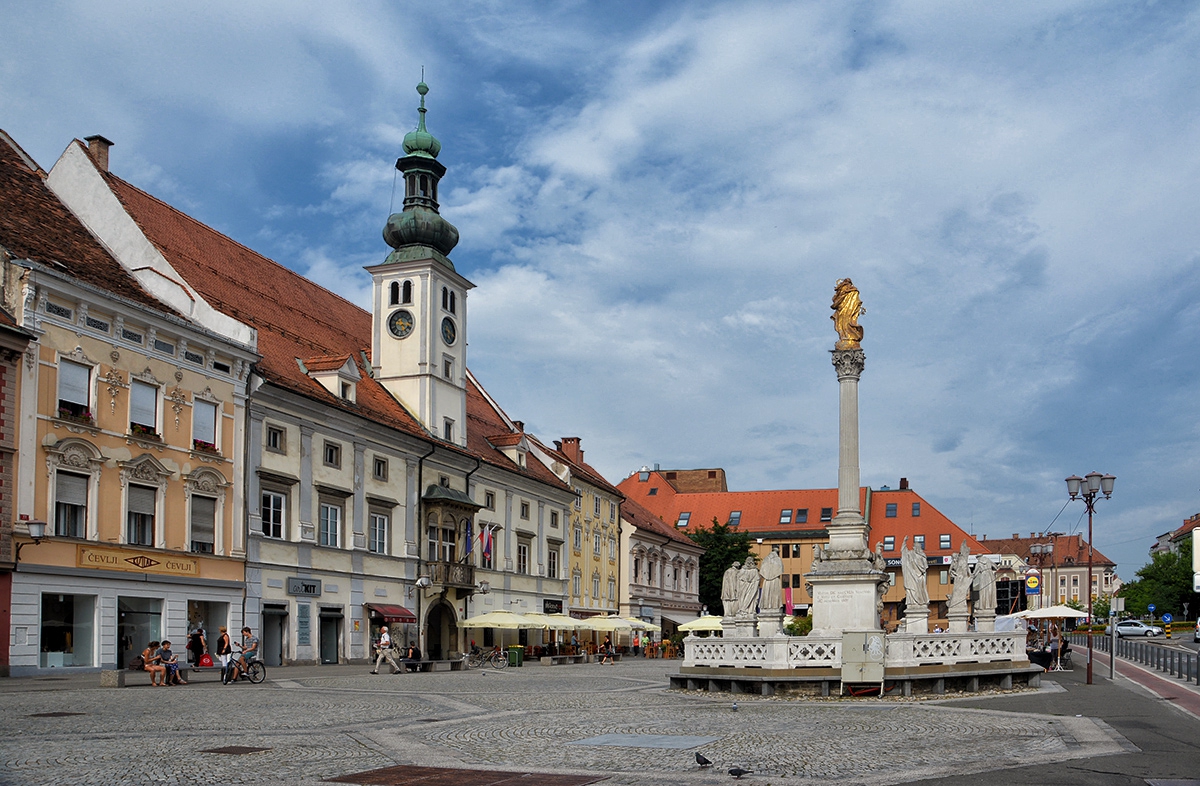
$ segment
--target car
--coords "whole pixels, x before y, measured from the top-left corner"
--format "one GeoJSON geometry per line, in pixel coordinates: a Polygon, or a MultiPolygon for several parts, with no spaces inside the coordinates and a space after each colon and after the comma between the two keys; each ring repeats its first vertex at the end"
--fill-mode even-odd
{"type": "MultiPolygon", "coordinates": [[[[1116,633],[1118,637],[1136,636],[1151,637],[1163,635],[1163,629],[1157,626],[1148,625],[1138,620],[1127,619],[1120,621],[1116,624],[1116,633]]],[[[1105,628],[1105,635],[1112,635],[1112,626],[1110,625],[1105,628]]]]}

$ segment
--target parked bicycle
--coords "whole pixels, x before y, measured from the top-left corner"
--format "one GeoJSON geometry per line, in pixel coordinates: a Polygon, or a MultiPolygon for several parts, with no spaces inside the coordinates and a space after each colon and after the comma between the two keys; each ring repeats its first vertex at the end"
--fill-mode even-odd
{"type": "Polygon", "coordinates": [[[507,655],[497,647],[487,653],[479,647],[474,647],[471,651],[464,656],[464,664],[467,669],[480,668],[486,664],[496,669],[501,669],[505,668],[509,665],[507,655]]]}

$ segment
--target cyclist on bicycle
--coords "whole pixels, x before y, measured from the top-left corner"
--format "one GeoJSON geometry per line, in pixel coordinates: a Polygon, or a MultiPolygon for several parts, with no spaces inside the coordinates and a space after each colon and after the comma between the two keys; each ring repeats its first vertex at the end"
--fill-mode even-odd
{"type": "Polygon", "coordinates": [[[242,629],[242,636],[241,653],[233,659],[230,665],[231,673],[229,681],[234,683],[238,678],[240,673],[245,671],[248,667],[250,662],[256,659],[259,654],[259,639],[252,635],[251,629],[247,626],[242,629]]]}

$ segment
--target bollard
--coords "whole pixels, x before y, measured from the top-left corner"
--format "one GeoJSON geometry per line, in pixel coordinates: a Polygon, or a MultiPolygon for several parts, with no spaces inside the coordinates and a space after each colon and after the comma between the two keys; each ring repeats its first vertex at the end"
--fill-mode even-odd
{"type": "Polygon", "coordinates": [[[1172,623],[1168,622],[1164,624],[1165,634],[1165,639],[1172,639],[1171,624],[1172,623]]]}

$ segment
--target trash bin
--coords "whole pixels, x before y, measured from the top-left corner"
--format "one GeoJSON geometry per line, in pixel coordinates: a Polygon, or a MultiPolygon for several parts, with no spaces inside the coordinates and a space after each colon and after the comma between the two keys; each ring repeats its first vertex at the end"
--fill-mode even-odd
{"type": "Polygon", "coordinates": [[[511,645],[508,649],[508,662],[510,667],[519,667],[523,666],[524,652],[524,647],[520,645],[511,645]]]}

